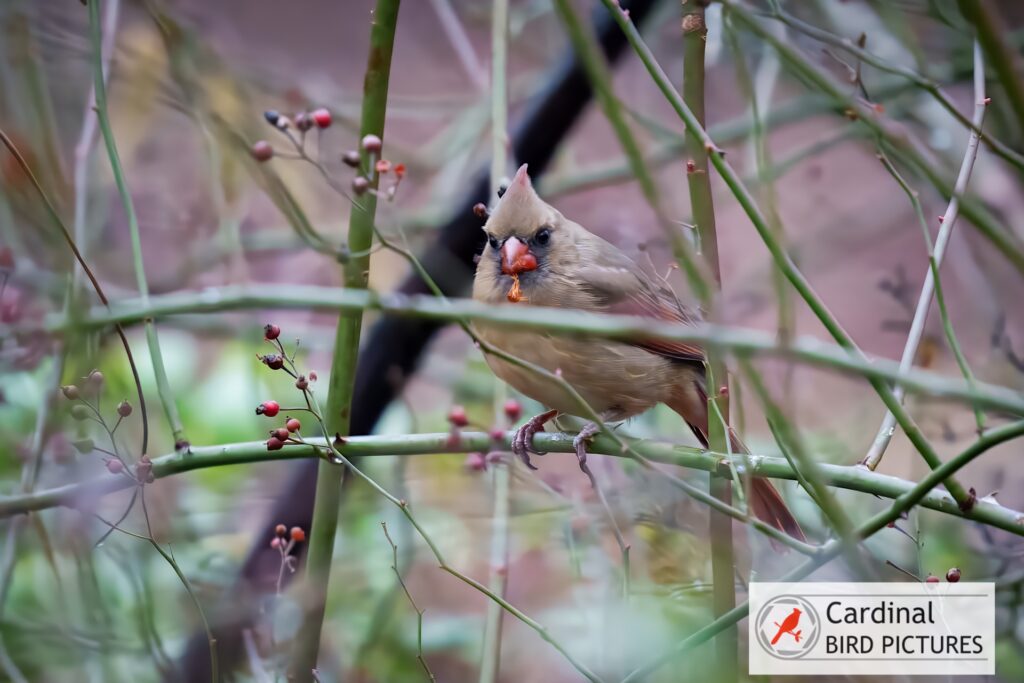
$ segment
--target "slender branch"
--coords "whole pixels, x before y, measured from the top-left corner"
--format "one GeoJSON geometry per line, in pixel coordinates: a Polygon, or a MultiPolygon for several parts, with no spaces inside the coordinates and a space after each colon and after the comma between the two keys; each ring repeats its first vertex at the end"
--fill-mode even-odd
{"type": "MultiPolygon", "coordinates": [[[[686,135],[687,162],[685,166],[692,213],[703,258],[713,276],[716,297],[721,293],[722,279],[708,153],[697,137],[686,135]]],[[[691,6],[685,5],[681,23],[684,62],[682,96],[701,126],[706,125],[705,100],[705,50],[708,31],[705,21],[705,11],[703,2],[696,2],[691,6]]],[[[714,615],[719,616],[732,610],[736,604],[732,518],[712,510],[709,516],[709,532],[712,570],[714,615]]],[[[709,416],[715,414],[719,419],[709,419],[707,437],[710,448],[719,452],[730,452],[729,427],[728,373],[720,349],[710,349],[707,355],[706,382],[706,409],[709,416]]],[[[726,681],[737,681],[738,632],[734,628],[725,630],[716,637],[716,677],[726,681]]],[[[729,478],[709,476],[709,493],[725,504],[732,505],[732,484],[729,478]]],[[[717,308],[714,297],[707,294],[702,300],[709,319],[716,321],[717,308]]]]}
{"type": "MultiPolygon", "coordinates": [[[[898,519],[909,510],[926,499],[932,489],[991,448],[1005,441],[1024,435],[1024,420],[993,430],[983,436],[958,455],[931,472],[920,482],[894,499],[889,508],[878,513],[856,528],[855,537],[865,540],[898,519]]],[[[750,604],[745,602],[683,640],[669,651],[636,669],[623,679],[622,683],[637,683],[673,659],[703,643],[747,616],[750,604]]],[[[818,556],[812,558],[780,578],[779,582],[791,582],[801,580],[842,552],[846,544],[839,539],[829,542],[818,556]]]]}
{"type": "MultiPolygon", "coordinates": [[[[143,302],[148,301],[149,291],[145,271],[138,220],[128,187],[109,119],[103,58],[100,11],[100,0],[93,0],[89,5],[90,38],[92,50],[93,86],[96,103],[96,114],[115,181],[128,222],[131,241],[133,261],[140,298],[143,302]]],[[[176,444],[185,443],[183,427],[170,386],[155,325],[152,320],[146,320],[145,332],[158,392],[176,444]]]]}
{"type": "Polygon", "coordinates": [[[1024,399],[1019,392],[979,381],[973,389],[966,382],[915,369],[902,374],[897,363],[886,359],[869,357],[808,337],[799,337],[782,346],[773,334],[708,324],[690,325],[658,321],[642,317],[613,315],[534,306],[527,308],[511,304],[487,305],[470,300],[440,299],[433,296],[380,294],[371,291],[282,284],[270,293],[262,286],[228,286],[201,292],[182,292],[150,297],[150,306],[143,306],[137,299],[115,302],[112,309],[94,308],[84,317],[73,321],[59,314],[46,315],[42,324],[0,326],[0,336],[37,331],[52,333],[189,313],[205,313],[245,309],[297,309],[326,311],[376,310],[396,315],[457,322],[483,321],[492,326],[518,330],[536,330],[630,341],[657,340],[689,342],[728,350],[737,355],[766,354],[797,359],[810,364],[860,375],[875,381],[894,382],[912,392],[929,394],[938,398],[955,398],[982,407],[1024,415],[1024,399]]]}
{"type": "MultiPolygon", "coordinates": [[[[921,341],[935,291],[939,273],[953,229],[959,216],[960,203],[959,198],[965,194],[977,156],[980,135],[974,131],[981,128],[987,107],[984,60],[980,43],[976,40],[974,44],[974,97],[975,103],[972,121],[974,125],[968,141],[952,196],[942,217],[942,223],[935,242],[934,248],[929,255],[930,267],[925,277],[899,366],[905,370],[913,365],[921,341]]],[[[861,463],[873,471],[881,461],[893,435],[896,421],[892,413],[887,411],[871,447],[861,463]]],[[[902,402],[905,394],[903,387],[896,387],[893,392],[897,399],[902,402]]]]}
{"type": "MultiPolygon", "coordinates": [[[[508,88],[507,81],[509,0],[493,0],[491,10],[491,71],[490,94],[491,116],[491,140],[490,197],[496,197],[508,164],[508,143],[507,130],[508,88]]],[[[494,499],[488,587],[498,596],[505,598],[508,581],[509,547],[509,521],[511,486],[511,468],[516,464],[497,462],[493,470],[494,499]]],[[[502,642],[504,611],[496,601],[489,601],[485,618],[479,677],[479,683],[495,683],[499,678],[502,642]]],[[[502,419],[499,399],[508,393],[501,380],[496,380],[495,419],[502,419]]],[[[424,270],[419,267],[425,281],[435,285],[424,270]]]]}
{"type": "MultiPolygon", "coordinates": [[[[326,441],[308,438],[307,445],[288,445],[282,450],[267,452],[265,441],[236,443],[213,446],[193,446],[190,454],[172,453],[152,459],[154,478],[159,479],[209,468],[282,460],[322,458],[326,441]]],[[[630,446],[654,462],[730,476],[731,468],[756,476],[796,480],[794,469],[784,458],[758,455],[726,455],[668,443],[633,439],[630,446]]],[[[347,457],[404,456],[480,451],[498,446],[490,434],[477,432],[461,432],[459,445],[453,447],[449,442],[449,434],[445,432],[392,436],[349,437],[336,448],[347,457]]],[[[102,476],[25,495],[0,496],[0,518],[62,506],[73,508],[86,507],[98,497],[134,486],[134,482],[110,475],[102,476]]],[[[822,482],[828,485],[887,498],[900,497],[915,483],[857,466],[842,466],[818,462],[815,468],[822,482]]],[[[930,509],[997,527],[1024,536],[1024,513],[1002,506],[990,498],[982,499],[968,512],[959,510],[949,493],[935,490],[921,502],[930,509]]],[[[539,433],[533,438],[537,448],[554,453],[574,453],[572,435],[539,433]]],[[[595,438],[590,453],[626,458],[620,445],[605,434],[595,438]]],[[[511,432],[505,435],[500,447],[507,450],[511,447],[511,432]]]]}
{"type": "Polygon", "coordinates": [[[975,26],[978,41],[984,49],[1017,119],[1018,135],[1024,132],[1024,84],[1019,73],[1020,56],[1005,43],[1003,36],[1006,28],[994,4],[989,0],[958,0],[959,7],[964,16],[975,26]]]}
{"type": "Polygon", "coordinates": [[[392,550],[392,562],[391,567],[400,586],[417,616],[417,658],[430,681],[435,681],[436,679],[425,659],[423,651],[423,615],[425,610],[419,608],[408,588],[402,576],[398,564],[398,548],[388,532],[386,522],[381,521],[381,525],[385,536],[392,550]]]}
{"type": "MultiPolygon", "coordinates": [[[[327,460],[319,464],[306,570],[306,584],[309,594],[288,669],[291,676],[302,679],[316,668],[341,497],[341,478],[339,470],[327,460]]],[[[383,138],[391,64],[400,0],[378,0],[374,9],[370,37],[370,47],[365,75],[360,136],[374,135],[383,138]]],[[[348,434],[362,321],[361,311],[343,310],[338,320],[325,419],[328,433],[348,434]]],[[[348,241],[352,256],[344,271],[344,289],[354,291],[365,289],[369,275],[369,250],[373,241],[379,174],[372,174],[370,190],[354,201],[350,212],[348,241]]],[[[363,168],[373,168],[374,158],[363,146],[361,160],[363,168]]]]}
{"type": "MultiPolygon", "coordinates": [[[[806,278],[785,250],[749,192],[717,146],[680,96],[628,17],[613,0],[602,0],[615,19],[669,103],[684,122],[690,135],[697,137],[709,155],[712,163],[747,214],[777,265],[827,330],[840,345],[857,357],[863,359],[863,354],[850,336],[816,293],[806,278]]],[[[870,378],[870,383],[887,407],[891,410],[910,441],[933,470],[941,464],[941,459],[895,396],[887,382],[870,378]]],[[[948,481],[947,486],[958,502],[966,506],[970,504],[969,493],[955,481],[948,481]]],[[[730,7],[734,6],[733,0],[723,0],[730,7]]]]}

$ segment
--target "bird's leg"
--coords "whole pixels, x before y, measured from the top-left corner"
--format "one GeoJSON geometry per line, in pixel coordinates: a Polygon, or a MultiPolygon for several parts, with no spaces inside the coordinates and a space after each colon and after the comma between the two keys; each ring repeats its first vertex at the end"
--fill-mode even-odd
{"type": "Polygon", "coordinates": [[[587,463],[587,453],[586,448],[587,442],[600,432],[600,426],[596,423],[592,422],[588,422],[573,439],[573,444],[579,463],[580,468],[588,477],[596,489],[596,483],[587,463]]]}
{"type": "Polygon", "coordinates": [[[529,457],[531,453],[541,455],[545,454],[541,451],[537,450],[533,447],[533,438],[536,433],[544,430],[544,424],[552,419],[559,413],[555,410],[550,410],[531,418],[514,433],[512,440],[512,450],[526,465],[530,469],[536,470],[529,457]]]}

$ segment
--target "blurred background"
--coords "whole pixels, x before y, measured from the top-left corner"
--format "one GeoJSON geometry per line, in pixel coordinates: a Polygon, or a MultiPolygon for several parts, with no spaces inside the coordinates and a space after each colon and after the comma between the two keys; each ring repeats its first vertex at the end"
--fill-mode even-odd
{"type": "MultiPolygon", "coordinates": [[[[315,249],[280,209],[281,182],[328,244],[344,242],[350,206],[311,165],[285,158],[257,165],[247,148],[261,137],[288,148],[262,114],[328,108],[334,120],[312,146],[335,183],[347,188],[354,174],[340,156],[356,146],[372,4],[369,0],[271,2],[247,0],[106,3],[119,9],[110,56],[109,112],[140,225],[146,276],[152,295],[250,284],[271,297],[295,284],[340,285],[338,258],[315,249]]],[[[708,9],[707,119],[711,133],[784,234],[786,245],[823,300],[867,353],[899,359],[927,265],[927,248],[908,196],[879,162],[876,138],[792,74],[765,42],[725,19],[720,4],[708,9]],[[762,141],[751,115],[751,94],[768,124],[762,141]]],[[[661,479],[620,458],[592,457],[617,523],[631,547],[630,596],[622,598],[623,562],[606,514],[572,457],[552,454],[533,472],[512,466],[506,596],[603,676],[616,680],[711,620],[707,512],[661,479]]],[[[74,509],[52,509],[5,525],[0,621],[5,675],[36,681],[171,680],[189,667],[182,654],[202,623],[174,571],[150,543],[106,528],[90,511],[144,534],[146,521],[128,491],[74,509]]],[[[105,474],[104,454],[74,445],[106,438],[92,422],[75,420],[55,389],[99,369],[106,375],[100,404],[107,416],[135,390],[120,344],[111,330],[50,335],[38,331],[41,322],[96,302],[88,288],[65,303],[74,262],[23,172],[6,153],[0,159],[0,240],[3,273],[0,378],[0,491],[16,493],[39,453],[39,490],[105,474]]],[[[377,215],[380,232],[421,254],[470,195],[490,155],[490,3],[468,0],[407,0],[400,9],[383,156],[407,171],[377,215]]],[[[112,301],[138,296],[128,226],[102,142],[80,143],[91,109],[92,61],[86,9],[78,3],[7,0],[0,4],[0,125],[26,156],[112,301]]],[[[483,596],[443,572],[396,510],[362,484],[345,488],[320,659],[323,681],[424,681],[417,655],[417,616],[395,579],[383,520],[398,548],[398,567],[423,616],[423,653],[438,681],[478,680],[488,604],[483,596]]],[[[300,338],[298,365],[328,377],[336,315],[300,310],[184,315],[157,321],[164,361],[187,441],[196,446],[260,440],[267,429],[252,407],[270,397],[293,401],[291,382],[259,364],[265,323],[277,323],[289,349],[300,338]]],[[[272,542],[275,509],[309,502],[294,488],[300,461],[267,462],[171,476],[146,488],[152,536],[173,554],[211,620],[222,618],[250,550],[272,542]]],[[[537,189],[558,209],[667,277],[683,300],[694,302],[603,113],[590,104],[557,147],[537,189]]],[[[937,513],[916,513],[867,542],[879,580],[896,581],[961,569],[965,580],[999,581],[999,677],[1024,681],[1021,542],[1016,537],[937,513]]],[[[869,51],[940,82],[961,113],[971,116],[972,30],[954,1],[783,1],[802,20],[855,41],[863,34],[869,51]]],[[[978,379],[1024,391],[1024,323],[1021,272],[963,217],[953,236],[941,278],[951,321],[978,379]]],[[[494,470],[455,454],[367,459],[363,466],[397,496],[410,500],[454,567],[486,583],[496,530],[494,470]]],[[[453,326],[433,338],[413,375],[394,368],[373,381],[399,390],[375,426],[378,433],[447,432],[452,405],[464,406],[472,429],[506,428],[505,399],[520,399],[528,416],[540,408],[499,385],[466,335],[453,326]]],[[[923,90],[773,20],[766,28],[828,74],[850,97],[876,106],[890,135],[914,141],[927,166],[948,185],[955,177],[969,133],[923,90]]],[[[864,457],[885,412],[872,389],[861,379],[775,361],[758,361],[815,459],[849,465],[864,457]]],[[[712,173],[723,273],[722,317],[736,326],[829,338],[805,305],[785,286],[780,297],[769,254],[729,191],[712,173]]],[[[615,90],[650,161],[667,213],[691,235],[682,125],[628,48],[615,65],[615,90]]],[[[571,55],[565,30],[546,0],[512,0],[509,27],[509,124],[514,130],[571,55]]],[[[299,609],[287,579],[280,596],[255,597],[235,680],[279,679],[299,609]]],[[[506,615],[501,636],[500,681],[576,681],[580,676],[533,631],[506,615]]],[[[970,193],[1011,241],[1024,240],[1021,173],[982,147],[970,193]]],[[[996,449],[963,471],[960,480],[1012,508],[1024,507],[1020,441],[996,449]]],[[[908,408],[943,457],[954,455],[975,439],[975,415],[961,404],[910,398],[908,408]]],[[[683,75],[679,1],[653,2],[642,26],[646,40],[675,83],[683,75]]],[[[151,455],[173,453],[176,441],[161,410],[141,325],[127,329],[149,400],[151,455]]],[[[755,395],[735,378],[732,420],[754,453],[779,455],[755,395]]],[[[987,130],[1018,151],[1024,147],[1024,126],[991,63],[987,130]]],[[[743,576],[772,579],[800,562],[736,527],[743,576]]],[[[661,407],[625,425],[624,434],[695,445],[687,427],[661,407]]],[[[933,309],[917,364],[959,378],[959,370],[933,309]]],[[[990,2],[1018,79],[1024,5],[990,2]]],[[[926,466],[899,432],[879,470],[907,479],[920,480],[926,466]]],[[[411,270],[401,254],[374,249],[370,287],[394,290],[411,270]]],[[[814,541],[829,534],[813,501],[792,481],[778,485],[814,541]]],[[[946,201],[919,170],[897,164],[920,198],[934,238],[946,201]]],[[[709,645],[651,675],[650,681],[707,680],[709,645]]],[[[855,522],[885,505],[873,496],[838,490],[837,497],[855,522]]],[[[136,448],[141,427],[136,410],[115,434],[124,449],[136,448]]],[[[813,577],[844,579],[850,570],[837,560],[813,577]]],[[[586,20],[605,11],[590,0],[575,5],[586,20]]],[[[703,488],[707,474],[678,471],[703,488]]]]}

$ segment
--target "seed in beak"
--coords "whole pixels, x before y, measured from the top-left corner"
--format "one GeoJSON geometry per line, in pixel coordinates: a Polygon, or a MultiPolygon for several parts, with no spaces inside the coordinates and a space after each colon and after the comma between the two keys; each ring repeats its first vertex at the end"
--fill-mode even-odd
{"type": "Polygon", "coordinates": [[[518,275],[524,272],[536,270],[538,264],[536,258],[530,251],[528,246],[516,237],[509,237],[501,247],[502,263],[501,269],[504,274],[511,275],[518,275]]]}

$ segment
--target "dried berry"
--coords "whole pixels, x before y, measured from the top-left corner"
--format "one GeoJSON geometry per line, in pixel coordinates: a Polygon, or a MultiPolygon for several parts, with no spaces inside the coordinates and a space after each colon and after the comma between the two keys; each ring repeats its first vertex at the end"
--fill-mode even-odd
{"type": "Polygon", "coordinates": [[[486,470],[487,466],[487,460],[483,453],[477,452],[472,452],[467,454],[464,465],[468,470],[477,472],[486,470]]]}
{"type": "Polygon", "coordinates": [[[287,431],[293,433],[298,432],[301,428],[301,424],[299,420],[295,418],[289,418],[286,422],[286,427],[287,431]]]}
{"type": "Polygon", "coordinates": [[[256,409],[256,415],[264,415],[268,417],[274,417],[279,413],[280,407],[279,403],[275,401],[271,400],[261,403],[256,409]]]}
{"type": "Polygon", "coordinates": [[[302,391],[304,391],[308,388],[309,384],[308,380],[306,379],[305,375],[299,375],[295,382],[296,388],[302,391]]]}
{"type": "Polygon", "coordinates": [[[489,213],[488,207],[482,202],[477,202],[473,207],[473,211],[476,216],[480,218],[484,218],[488,217],[489,213]]]}
{"type": "Polygon", "coordinates": [[[73,385],[66,385],[61,388],[63,395],[69,400],[77,400],[80,396],[80,392],[77,386],[73,385]]]}
{"type": "Polygon", "coordinates": [[[82,421],[90,418],[92,414],[87,406],[80,404],[76,404],[71,409],[71,415],[75,420],[82,421]]]}
{"type": "Polygon", "coordinates": [[[311,117],[313,122],[321,129],[325,129],[331,126],[332,118],[330,111],[325,108],[318,108],[312,112],[311,117]]]}
{"type": "Polygon", "coordinates": [[[361,164],[361,158],[359,152],[355,150],[349,150],[342,155],[341,159],[344,164],[352,168],[359,168],[361,164]]]}
{"type": "Polygon", "coordinates": [[[460,405],[456,405],[451,408],[448,416],[448,420],[452,426],[459,428],[466,427],[468,424],[468,418],[465,409],[460,405]]]}
{"type": "Polygon", "coordinates": [[[268,451],[274,451],[282,449],[284,445],[283,441],[275,437],[272,437],[267,440],[266,445],[268,451]]]}
{"type": "Polygon", "coordinates": [[[351,184],[353,192],[357,195],[362,195],[368,190],[370,185],[368,180],[362,176],[358,176],[353,179],[351,184]]]}
{"type": "Polygon", "coordinates": [[[300,543],[306,540],[306,536],[305,531],[301,528],[296,526],[291,528],[290,533],[290,537],[293,542],[300,543]]]}
{"type": "Polygon", "coordinates": [[[275,110],[266,110],[263,115],[266,121],[271,125],[276,127],[281,116],[279,112],[275,110]]]}
{"type": "Polygon", "coordinates": [[[301,112],[296,115],[294,121],[297,129],[302,132],[308,132],[314,125],[314,121],[312,117],[305,112],[301,112]]]}
{"type": "Polygon", "coordinates": [[[253,158],[259,162],[265,162],[273,158],[274,154],[273,148],[270,143],[264,140],[260,140],[253,144],[250,151],[253,158]]]}
{"type": "Polygon", "coordinates": [[[124,400],[117,405],[117,412],[119,416],[123,418],[131,415],[133,411],[132,405],[128,401],[124,400]]]}
{"type": "Polygon", "coordinates": [[[947,571],[946,576],[946,580],[951,583],[956,583],[960,581],[961,577],[961,569],[954,567],[947,571]]]}
{"type": "Polygon", "coordinates": [[[286,428],[283,427],[275,429],[275,430],[270,434],[283,442],[289,440],[289,432],[286,428]]]}
{"type": "Polygon", "coordinates": [[[288,528],[283,524],[278,523],[275,528],[275,534],[280,537],[283,537],[287,534],[288,528]]]}
{"type": "Polygon", "coordinates": [[[273,340],[277,339],[280,335],[281,331],[279,326],[272,324],[267,323],[264,327],[264,335],[266,340],[273,340]]]}
{"type": "Polygon", "coordinates": [[[120,460],[116,459],[110,459],[106,461],[106,467],[110,473],[114,474],[118,474],[124,471],[124,464],[120,460]]]}
{"type": "Polygon", "coordinates": [[[268,354],[260,357],[260,360],[272,370],[278,370],[283,368],[285,363],[284,358],[278,354],[268,354]]]}
{"type": "Polygon", "coordinates": [[[362,148],[367,152],[373,154],[379,154],[382,149],[382,141],[380,137],[372,134],[368,134],[362,138],[362,148]]]}
{"type": "Polygon", "coordinates": [[[519,420],[522,414],[522,405],[515,399],[508,399],[504,405],[504,411],[507,418],[513,423],[519,420]]]}

